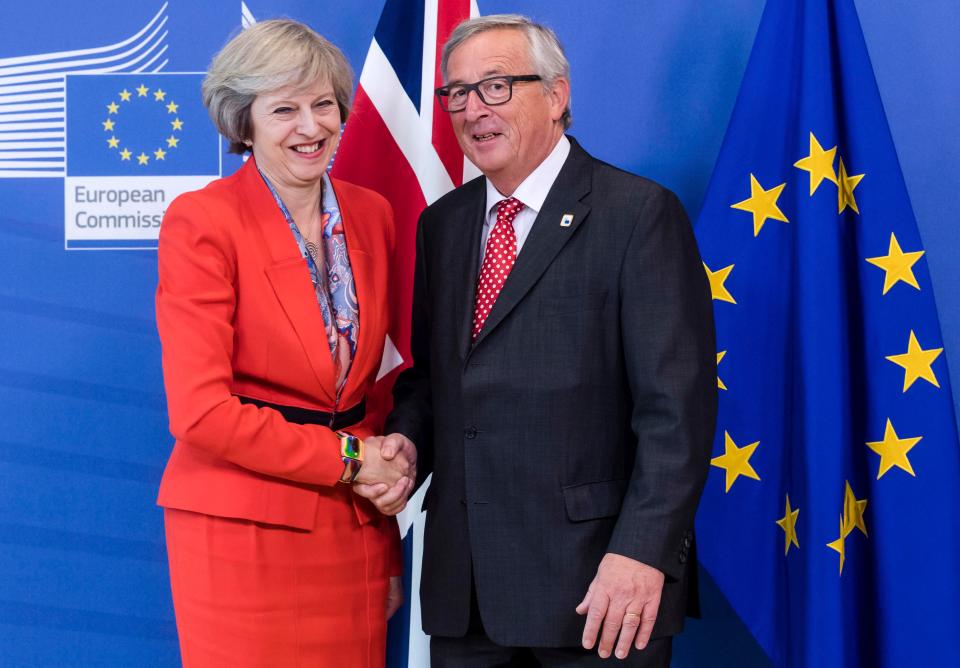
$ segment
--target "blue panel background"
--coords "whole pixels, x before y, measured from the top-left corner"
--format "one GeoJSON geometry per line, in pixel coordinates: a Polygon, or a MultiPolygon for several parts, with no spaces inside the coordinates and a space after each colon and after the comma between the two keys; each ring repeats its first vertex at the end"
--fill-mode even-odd
{"type": "MultiPolygon", "coordinates": [[[[63,251],[63,185],[60,179],[0,179],[0,522],[0,666],[174,666],[179,662],[165,567],[161,513],[153,503],[169,446],[153,310],[156,256],[152,251],[72,252],[63,251]]],[[[724,132],[762,9],[762,0],[585,3],[553,0],[479,0],[482,12],[520,11],[552,25],[566,44],[573,69],[573,132],[596,156],[654,178],[678,192],[693,218],[697,214],[724,132]]],[[[960,350],[960,270],[954,260],[960,241],[955,230],[960,178],[960,76],[960,5],[953,0],[859,2],[861,21],[931,267],[947,352],[955,361],[960,350]]],[[[4,2],[0,8],[0,58],[113,43],[135,33],[163,4],[92,0],[88,2],[4,2]]],[[[382,0],[348,3],[325,0],[250,0],[248,7],[258,20],[282,14],[305,20],[342,47],[358,74],[384,4],[382,0]]],[[[170,1],[167,71],[199,71],[240,24],[239,1],[170,1]]],[[[703,602],[708,621],[692,621],[677,646],[675,666],[763,666],[765,660],[706,576],[703,602]]]]}

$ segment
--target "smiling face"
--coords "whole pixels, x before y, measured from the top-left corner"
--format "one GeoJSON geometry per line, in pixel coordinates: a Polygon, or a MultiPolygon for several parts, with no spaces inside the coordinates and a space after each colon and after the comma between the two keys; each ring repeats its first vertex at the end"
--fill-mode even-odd
{"type": "Polygon", "coordinates": [[[307,86],[286,87],[257,96],[251,106],[252,149],[258,166],[279,190],[319,187],[320,181],[336,149],[340,134],[341,116],[333,90],[329,83],[317,81],[307,86]]]}
{"type": "MultiPolygon", "coordinates": [[[[566,79],[558,78],[546,90],[541,82],[519,82],[514,84],[512,99],[504,105],[488,106],[482,103],[475,92],[469,93],[466,110],[450,114],[455,133],[464,153],[484,174],[503,195],[511,195],[516,188],[550,153],[564,132],[561,119],[569,98],[569,84],[566,79]]],[[[470,83],[495,75],[525,75],[537,73],[530,58],[528,41],[520,29],[502,28],[478,33],[458,46],[450,55],[447,67],[447,84],[470,83]]]]}

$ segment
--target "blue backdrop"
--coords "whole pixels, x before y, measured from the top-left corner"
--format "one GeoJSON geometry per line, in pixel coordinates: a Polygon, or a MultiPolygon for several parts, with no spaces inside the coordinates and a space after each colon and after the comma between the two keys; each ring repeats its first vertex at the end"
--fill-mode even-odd
{"type": "MultiPolygon", "coordinates": [[[[166,570],[161,511],[153,505],[157,486],[170,447],[153,313],[156,256],[151,250],[65,251],[65,174],[62,133],[64,105],[70,124],[75,108],[55,79],[42,78],[68,60],[105,59],[131,70],[201,72],[214,52],[241,24],[239,1],[91,2],[4,3],[0,13],[0,391],[0,666],[175,666],[178,655],[166,570]],[[96,49],[97,53],[53,57],[48,54],[96,49]]],[[[762,11],[763,0],[580,3],[552,0],[478,0],[481,13],[520,12],[553,26],[565,44],[572,64],[573,134],[596,156],[664,183],[678,193],[695,219],[717,156],[762,11]]],[[[960,6],[953,0],[858,2],[858,10],[932,275],[948,357],[960,351],[960,269],[953,263],[960,241],[954,230],[960,179],[960,131],[955,110],[960,106],[960,6]]],[[[359,72],[382,6],[381,0],[359,2],[251,0],[246,5],[257,20],[285,14],[305,21],[340,45],[359,72]]],[[[675,666],[765,665],[765,658],[708,580],[704,586],[705,622],[692,622],[677,648],[675,666]]]]}

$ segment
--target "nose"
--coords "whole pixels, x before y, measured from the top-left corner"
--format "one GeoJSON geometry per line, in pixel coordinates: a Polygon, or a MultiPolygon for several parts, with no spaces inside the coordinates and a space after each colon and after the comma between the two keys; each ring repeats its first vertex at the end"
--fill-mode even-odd
{"type": "Polygon", "coordinates": [[[466,105],[463,112],[467,120],[473,121],[488,115],[489,109],[485,103],[480,98],[478,91],[472,90],[467,93],[466,105]]]}
{"type": "Polygon", "coordinates": [[[300,135],[313,136],[318,125],[317,119],[315,118],[312,106],[305,106],[298,111],[297,122],[297,130],[300,135]]]}

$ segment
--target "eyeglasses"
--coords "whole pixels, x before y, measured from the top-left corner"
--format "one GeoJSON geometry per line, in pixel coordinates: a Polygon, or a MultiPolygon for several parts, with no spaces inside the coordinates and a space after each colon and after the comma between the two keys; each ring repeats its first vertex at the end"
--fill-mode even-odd
{"type": "Polygon", "coordinates": [[[455,84],[441,87],[434,91],[443,110],[452,113],[465,110],[470,91],[475,91],[482,103],[488,106],[495,106],[505,104],[512,99],[513,86],[515,82],[528,82],[539,81],[543,78],[538,75],[512,75],[508,76],[497,76],[486,78],[474,83],[455,84]]]}

